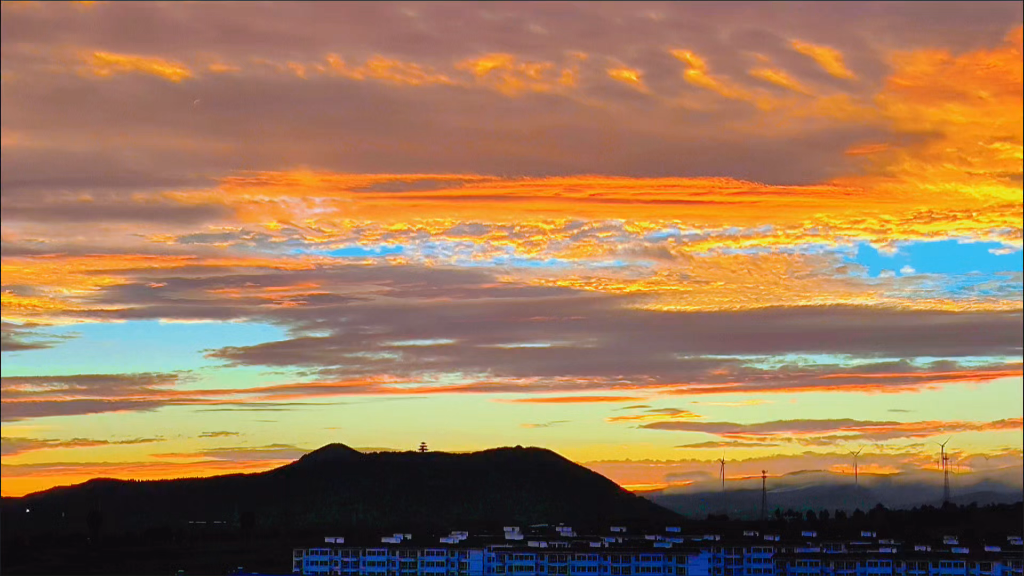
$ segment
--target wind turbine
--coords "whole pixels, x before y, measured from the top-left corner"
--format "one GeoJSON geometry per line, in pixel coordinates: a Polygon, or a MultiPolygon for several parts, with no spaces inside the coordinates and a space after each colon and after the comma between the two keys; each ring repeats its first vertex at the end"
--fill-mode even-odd
{"type": "Polygon", "coordinates": [[[723,457],[717,461],[720,463],[720,474],[721,489],[724,494],[725,490],[725,467],[726,461],[723,453],[723,457]]]}
{"type": "Polygon", "coordinates": [[[854,464],[853,466],[855,477],[855,486],[859,486],[858,456],[862,452],[863,448],[862,447],[856,451],[848,451],[853,457],[854,464]]]}
{"type": "Polygon", "coordinates": [[[940,452],[941,464],[944,477],[943,496],[943,503],[948,503],[950,499],[950,494],[949,471],[948,465],[949,457],[946,453],[945,448],[951,438],[950,436],[945,442],[937,443],[940,447],[940,452]]]}
{"type": "Polygon", "coordinates": [[[761,521],[762,523],[766,520],[767,506],[767,494],[766,485],[767,471],[762,469],[761,474],[762,483],[761,512],[761,521]]]}
{"type": "MultiPolygon", "coordinates": [[[[954,474],[959,475],[961,474],[961,465],[968,457],[962,452],[955,454],[955,460],[951,458],[953,467],[955,465],[955,469],[953,470],[954,474]]],[[[972,470],[971,469],[968,464],[968,470],[972,470]]]]}
{"type": "Polygon", "coordinates": [[[728,504],[725,497],[725,468],[726,460],[723,452],[722,458],[717,461],[720,463],[720,473],[719,471],[721,485],[722,499],[722,504],[723,514],[728,515],[728,504]]]}

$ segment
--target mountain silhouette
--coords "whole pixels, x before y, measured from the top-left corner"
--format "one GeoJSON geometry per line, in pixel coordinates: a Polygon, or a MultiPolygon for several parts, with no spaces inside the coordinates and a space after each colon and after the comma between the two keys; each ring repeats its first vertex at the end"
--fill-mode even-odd
{"type": "MultiPolygon", "coordinates": [[[[802,512],[823,510],[852,512],[857,509],[868,510],[878,505],[894,509],[905,509],[922,506],[941,506],[943,488],[921,483],[897,484],[883,480],[871,486],[855,486],[826,483],[798,486],[786,486],[769,490],[767,500],[769,514],[776,509],[802,512]]],[[[644,497],[680,514],[698,518],[711,514],[724,514],[737,519],[754,519],[760,517],[761,489],[744,488],[730,490],[724,494],[720,490],[684,493],[668,490],[644,492],[644,497]]],[[[951,502],[961,505],[1013,504],[1024,497],[1020,489],[994,482],[982,482],[952,494],[951,502]]]]}
{"type": "Polygon", "coordinates": [[[499,448],[472,453],[416,452],[362,453],[342,444],[329,444],[287,465],[263,473],[230,475],[196,479],[141,481],[97,479],[73,486],[56,488],[21,497],[3,499],[3,530],[18,533],[134,532],[201,525],[300,533],[402,530],[435,532],[507,524],[564,523],[575,526],[606,525],[610,522],[652,523],[679,520],[675,514],[618,486],[612,481],[549,450],[537,448],[499,448]]]}

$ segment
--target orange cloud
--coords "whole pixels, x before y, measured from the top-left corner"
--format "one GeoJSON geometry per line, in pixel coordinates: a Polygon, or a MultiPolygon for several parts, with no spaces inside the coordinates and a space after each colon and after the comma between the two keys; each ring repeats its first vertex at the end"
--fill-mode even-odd
{"type": "Polygon", "coordinates": [[[610,396],[561,396],[557,397],[547,396],[530,397],[513,399],[501,399],[496,401],[510,403],[551,404],[599,403],[607,403],[628,402],[644,400],[644,397],[610,396]]]}
{"type": "MultiPolygon", "coordinates": [[[[875,373],[839,374],[834,373],[813,375],[794,373],[788,374],[787,379],[794,380],[800,377],[802,381],[799,386],[771,380],[757,382],[748,377],[746,381],[707,383],[679,384],[674,387],[666,385],[665,393],[674,393],[684,395],[734,393],[788,394],[806,392],[856,392],[872,394],[891,394],[929,390],[952,384],[981,384],[1005,378],[1018,378],[1024,375],[1024,368],[1018,363],[1010,363],[1003,365],[998,365],[986,370],[931,371],[879,374],[875,373]]],[[[730,374],[723,374],[723,379],[728,378],[730,374]]]]}
{"type": "Polygon", "coordinates": [[[676,448],[691,450],[720,449],[739,449],[756,448],[777,447],[781,445],[773,442],[766,442],[756,441],[752,442],[740,441],[705,441],[707,442],[693,443],[676,446],[676,448]]]}
{"type": "Polygon", "coordinates": [[[662,421],[643,424],[643,428],[689,432],[701,432],[732,440],[747,441],[779,441],[830,445],[838,442],[867,441],[877,442],[905,438],[927,438],[951,433],[1014,430],[1022,428],[1022,419],[1018,417],[988,422],[952,421],[886,422],[860,421],[847,419],[831,420],[813,420],[809,419],[766,422],[754,424],[740,424],[725,422],[662,421]]]}
{"type": "Polygon", "coordinates": [[[694,483],[691,481],[677,481],[673,482],[662,482],[640,483],[624,483],[619,485],[624,489],[634,493],[655,492],[667,489],[690,486],[694,483]]]}
{"type": "Polygon", "coordinates": [[[667,409],[651,409],[645,410],[643,414],[638,414],[608,417],[606,421],[610,423],[627,422],[659,422],[698,419],[703,417],[702,416],[688,410],[665,408],[667,409]]]}
{"type": "Polygon", "coordinates": [[[649,92],[643,81],[643,72],[637,69],[630,68],[625,66],[620,66],[611,68],[606,71],[608,76],[615,80],[628,85],[641,92],[649,92]]]}
{"type": "Polygon", "coordinates": [[[760,68],[749,71],[749,74],[754,77],[804,95],[812,95],[810,90],[797,80],[788,75],[785,71],[767,68],[760,68]]]}
{"type": "Polygon", "coordinates": [[[759,399],[750,399],[752,400],[732,401],[693,401],[692,404],[697,404],[710,406],[731,407],[741,407],[768,404],[774,403],[774,401],[759,399]]]}
{"type": "Polygon", "coordinates": [[[850,148],[845,153],[848,155],[855,156],[876,154],[887,151],[890,147],[889,144],[883,143],[877,143],[875,144],[867,144],[850,148]]]}
{"type": "MultiPolygon", "coordinates": [[[[899,474],[901,469],[892,465],[883,465],[872,463],[858,464],[857,473],[867,475],[881,475],[886,476],[899,474]]],[[[852,465],[835,464],[827,468],[830,472],[847,475],[854,475],[855,471],[852,465]]]]}
{"type": "Polygon", "coordinates": [[[107,77],[117,74],[138,73],[153,75],[175,83],[193,77],[192,71],[186,66],[178,62],[155,57],[121,54],[99,51],[82,54],[82,59],[86,61],[89,66],[88,71],[96,76],[107,77]]]}
{"type": "Polygon", "coordinates": [[[798,40],[794,40],[790,43],[794,50],[811,58],[824,70],[833,76],[838,78],[852,80],[856,79],[856,75],[845,66],[844,59],[842,53],[831,47],[804,42],[798,40]]]}
{"type": "MultiPolygon", "coordinates": [[[[654,257],[657,264],[639,277],[634,270],[605,268],[576,271],[518,271],[504,279],[601,292],[657,296],[644,306],[665,310],[736,309],[781,305],[881,305],[930,310],[1018,310],[1019,300],[985,296],[951,299],[940,293],[916,293],[912,299],[896,295],[913,285],[854,280],[835,260],[821,256],[774,252],[774,248],[811,244],[839,246],[862,240],[881,245],[899,241],[965,237],[1008,243],[1018,242],[1022,216],[1019,197],[1009,202],[998,189],[988,198],[985,189],[944,188],[937,191],[921,182],[897,183],[892,176],[866,176],[813,186],[774,186],[725,178],[640,178],[591,176],[509,179],[469,174],[430,175],[342,174],[319,172],[252,173],[224,179],[217,189],[167,193],[167,199],[189,205],[221,205],[234,211],[242,222],[261,226],[272,235],[300,233],[304,242],[327,243],[338,241],[416,245],[417,238],[430,237],[474,245],[474,257],[483,260],[503,256],[509,247],[521,256],[579,261],[624,257],[631,248],[621,234],[640,240],[648,234],[680,225],[703,232],[696,238],[666,243],[654,257]],[[717,254],[722,250],[773,249],[773,253],[717,254]],[[602,233],[583,233],[616,221],[623,223],[602,233]],[[407,191],[381,191],[388,183],[400,183],[407,191]],[[568,225],[575,221],[587,221],[585,229],[568,225]],[[771,234],[755,230],[771,225],[771,234]],[[736,234],[736,226],[751,232],[736,234]],[[479,225],[468,234],[467,224],[479,225]]],[[[432,263],[449,264],[437,254],[432,263]]],[[[408,250],[403,259],[420,257],[408,250]]]]}
{"type": "Polygon", "coordinates": [[[1020,111],[1024,106],[1022,38],[1022,28],[1017,28],[1006,37],[1002,45],[991,50],[980,50],[956,56],[940,49],[898,53],[892,57],[895,70],[877,100],[878,107],[896,130],[907,133],[931,133],[937,135],[921,145],[895,150],[895,159],[889,160],[871,182],[872,187],[892,189],[916,187],[931,194],[950,195],[955,190],[981,204],[982,217],[997,210],[1021,212],[1021,165],[1024,158],[1021,136],[1024,126],[1020,111]]]}
{"type": "MultiPolygon", "coordinates": [[[[773,186],[724,178],[622,178],[587,176],[535,179],[505,179],[476,175],[363,175],[316,173],[266,173],[225,179],[218,190],[174,194],[177,201],[197,204],[230,202],[246,222],[311,222],[305,211],[316,212],[315,226],[305,226],[313,234],[329,240],[331,230],[361,228],[369,241],[383,234],[421,233],[440,234],[466,221],[534,227],[542,234],[557,233],[558,223],[570,220],[625,220],[638,229],[680,222],[696,228],[772,226],[776,233],[745,238],[715,238],[708,245],[741,247],[800,244],[842,237],[879,243],[953,237],[971,237],[1019,244],[1022,221],[1019,184],[1014,182],[1022,159],[1020,136],[1021,35],[1018,28],[1000,48],[954,56],[936,50],[894,55],[896,70],[871,108],[841,93],[786,109],[786,115],[814,115],[887,124],[899,132],[940,135],[920,145],[877,147],[851,148],[850,155],[865,155],[875,162],[867,176],[849,177],[814,186],[773,186]],[[390,181],[414,184],[421,179],[443,184],[414,193],[374,192],[373,187],[390,181]],[[401,218],[415,204],[417,219],[401,218]],[[816,240],[806,237],[809,229],[818,231],[816,240]]],[[[498,54],[463,63],[472,73],[510,93],[519,93],[536,80],[541,91],[551,89],[557,78],[550,66],[525,66],[511,55],[498,54]]],[[[711,76],[705,59],[687,50],[672,50],[674,56],[688,65],[688,80],[733,98],[762,98],[711,76]]],[[[567,248],[585,256],[588,250],[608,250],[599,241],[588,245],[570,243],[567,248]]],[[[788,77],[773,72],[761,76],[786,85],[788,77]]],[[[507,241],[530,254],[529,241],[507,241]]],[[[492,234],[486,242],[503,241],[492,234]]]]}
{"type": "MultiPolygon", "coordinates": [[[[416,222],[451,227],[460,222],[506,223],[545,220],[630,220],[641,226],[656,227],[660,222],[685,221],[701,227],[756,226],[771,224],[784,228],[817,216],[843,228],[845,216],[891,221],[890,210],[897,203],[967,209],[966,201],[959,196],[891,198],[870,189],[839,185],[775,186],[727,178],[641,178],[594,176],[506,179],[477,175],[367,175],[314,172],[264,173],[225,178],[217,189],[167,193],[167,197],[186,204],[226,204],[240,211],[247,221],[287,220],[302,221],[305,207],[316,205],[322,221],[344,214],[348,221],[371,221],[390,225],[410,222],[400,208],[415,203],[417,210],[416,222]],[[371,187],[388,182],[415,183],[420,180],[452,184],[419,191],[388,192],[373,191],[371,187]]],[[[858,223],[857,228],[886,225],[882,222],[858,223]]],[[[961,230],[978,229],[972,222],[963,222],[961,230]]]]}
{"type": "Polygon", "coordinates": [[[846,379],[869,380],[912,379],[939,380],[946,382],[977,382],[980,378],[985,380],[1020,376],[1023,372],[1019,362],[1017,367],[1004,370],[971,370],[919,373],[921,372],[901,373],[867,374],[847,374],[837,373],[821,375],[819,379],[846,379]]]}
{"type": "Polygon", "coordinates": [[[703,58],[691,51],[680,49],[673,49],[669,52],[674,57],[690,67],[682,73],[686,81],[694,85],[714,92],[728,99],[748,101],[756,104],[759,108],[766,109],[771,107],[771,102],[763,97],[757,97],[747,90],[725,79],[711,75],[708,64],[703,58]]]}
{"type": "Polygon", "coordinates": [[[557,69],[555,63],[546,61],[522,61],[515,55],[504,53],[491,53],[480,57],[463,60],[455,65],[455,69],[467,72],[474,77],[478,84],[492,88],[507,96],[517,96],[524,93],[535,92],[544,93],[575,85],[575,76],[571,68],[567,76],[557,69]]]}
{"type": "Polygon", "coordinates": [[[919,294],[909,298],[878,284],[844,276],[842,266],[828,256],[778,253],[752,254],[714,254],[688,258],[684,253],[690,246],[680,246],[677,261],[641,276],[630,270],[601,270],[541,275],[526,279],[533,284],[604,293],[624,294],[647,297],[634,305],[649,309],[667,311],[746,310],[779,306],[827,306],[831,305],[874,306],[919,310],[1020,310],[1022,304],[1014,298],[1000,297],[967,298],[929,297],[919,294]]]}
{"type": "MultiPolygon", "coordinates": [[[[893,73],[871,105],[873,117],[899,133],[918,135],[911,144],[867,144],[847,151],[863,157],[867,173],[813,185],[780,186],[728,178],[638,178],[585,175],[539,178],[504,178],[475,174],[348,174],[303,171],[246,173],[226,178],[214,189],[175,191],[161,196],[180,205],[225,207],[234,229],[254,228],[278,241],[299,241],[320,246],[343,243],[404,245],[411,248],[389,261],[447,265],[464,256],[414,250],[423,238],[458,242],[471,248],[471,259],[486,260],[509,255],[584,263],[611,259],[645,263],[644,270],[591,267],[509,272],[502,281],[638,296],[637,305],[662,311],[739,310],[772,306],[850,305],[935,310],[1020,310],[1019,297],[950,297],[909,283],[853,280],[850,270],[825,257],[789,254],[779,249],[811,244],[836,248],[864,240],[880,247],[902,241],[966,238],[1020,246],[1023,221],[1019,179],[1022,159],[1021,28],[1017,28],[998,47],[955,55],[938,49],[892,54],[893,73]],[[697,231],[689,237],[646,251],[640,239],[671,227],[697,231]],[[727,254],[734,250],[757,250],[758,254],[727,254]]],[[[91,309],[86,294],[124,282],[124,274],[97,257],[62,258],[53,266],[44,257],[4,259],[5,294],[4,317],[15,321],[52,320],[91,309]],[[16,285],[38,286],[40,290],[20,290],[16,285]]],[[[513,55],[497,53],[459,63],[472,82],[510,95],[563,89],[563,69],[550,62],[527,62],[513,55]]],[[[463,82],[431,68],[377,56],[360,66],[349,66],[337,56],[326,65],[299,64],[301,74],[332,73],[409,85],[463,82]]],[[[687,81],[735,98],[760,98],[759,94],[712,75],[708,61],[689,50],[672,50],[673,56],[687,65],[687,81]]],[[[810,101],[804,108],[826,110],[831,117],[856,116],[859,103],[841,94],[810,101]]],[[[201,264],[177,256],[131,264],[154,269],[201,264]]],[[[750,73],[779,86],[796,81],[783,72],[766,67],[750,73]]],[[[842,57],[828,48],[797,42],[802,51],[842,65],[842,57]]],[[[299,290],[287,296],[245,294],[285,306],[303,294],[299,290]]],[[[163,234],[149,239],[175,245],[178,236],[163,234]]],[[[229,259],[209,266],[244,266],[229,259]]],[[[625,80],[636,70],[621,68],[625,80]]],[[[577,64],[586,55],[571,55],[577,64]]]]}
{"type": "Polygon", "coordinates": [[[319,285],[315,283],[303,283],[294,285],[278,286],[250,286],[231,288],[210,289],[206,292],[216,295],[239,299],[250,298],[263,299],[278,302],[287,301],[294,298],[323,295],[329,294],[329,292],[321,290],[319,285]]]}
{"type": "Polygon", "coordinates": [[[360,66],[354,67],[347,65],[341,57],[335,54],[330,54],[327,58],[327,72],[358,80],[371,79],[401,85],[415,86],[434,85],[451,85],[456,83],[450,77],[429,67],[414,63],[391,59],[378,55],[372,57],[360,66]]]}
{"type": "Polygon", "coordinates": [[[237,66],[220,62],[215,62],[207,65],[207,71],[214,73],[228,73],[237,72],[241,71],[241,68],[237,66]]]}

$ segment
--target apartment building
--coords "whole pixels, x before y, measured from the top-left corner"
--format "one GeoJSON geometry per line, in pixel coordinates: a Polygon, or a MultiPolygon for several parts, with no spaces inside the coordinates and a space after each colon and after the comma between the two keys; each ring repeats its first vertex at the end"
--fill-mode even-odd
{"type": "Polygon", "coordinates": [[[308,575],[373,576],[712,576],[710,571],[712,552],[707,550],[673,551],[651,550],[643,551],[618,548],[593,547],[588,546],[527,546],[502,544],[473,547],[418,548],[410,546],[393,546],[385,548],[325,547],[293,550],[293,573],[308,575]]]}
{"type": "Polygon", "coordinates": [[[977,554],[944,552],[919,552],[903,554],[895,552],[874,552],[826,554],[791,554],[778,556],[775,560],[775,576],[1022,576],[1022,558],[1019,552],[985,551],[977,554]]]}
{"type": "Polygon", "coordinates": [[[1022,576],[1022,551],[1019,537],[1009,537],[1007,546],[964,547],[953,541],[932,545],[903,544],[877,537],[874,533],[864,534],[862,539],[847,541],[821,541],[815,533],[805,533],[790,541],[782,541],[778,535],[748,532],[741,538],[725,542],[717,535],[681,536],[677,531],[629,536],[616,529],[610,536],[577,536],[569,530],[559,530],[557,535],[525,534],[510,526],[503,536],[469,538],[469,534],[459,531],[440,539],[441,545],[415,545],[408,534],[384,537],[380,546],[344,546],[344,538],[328,538],[323,546],[293,549],[293,573],[308,575],[371,576],[1022,576]]]}

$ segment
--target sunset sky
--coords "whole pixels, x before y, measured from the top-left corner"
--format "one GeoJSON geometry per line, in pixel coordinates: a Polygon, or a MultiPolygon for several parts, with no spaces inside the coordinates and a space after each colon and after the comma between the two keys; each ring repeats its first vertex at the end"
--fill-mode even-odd
{"type": "Polygon", "coordinates": [[[99,477],[149,479],[266,470],[332,441],[363,449],[467,451],[516,444],[547,447],[630,488],[713,485],[724,454],[732,482],[758,472],[832,471],[823,481],[846,481],[858,448],[861,471],[934,483],[940,442],[949,438],[958,488],[983,480],[1022,483],[1022,109],[1022,2],[794,3],[258,3],[2,2],[2,493],[11,496],[99,477]]]}

